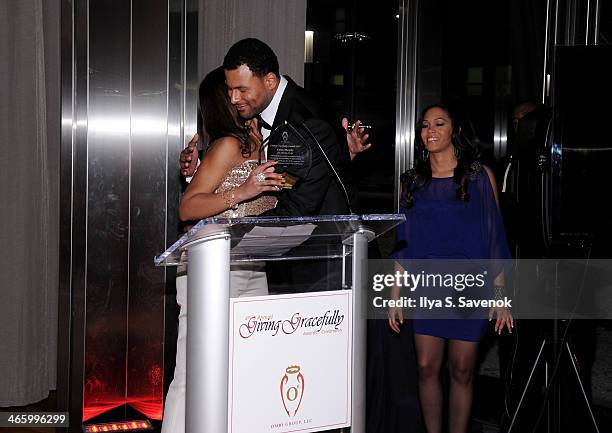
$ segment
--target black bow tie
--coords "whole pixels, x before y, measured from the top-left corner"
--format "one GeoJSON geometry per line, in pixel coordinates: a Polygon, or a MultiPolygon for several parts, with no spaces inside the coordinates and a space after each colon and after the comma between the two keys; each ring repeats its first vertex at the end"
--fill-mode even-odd
{"type": "Polygon", "coordinates": [[[272,130],[272,126],[264,120],[261,116],[262,115],[257,115],[258,123],[260,127],[261,128],[265,128],[271,131],[272,130]]]}

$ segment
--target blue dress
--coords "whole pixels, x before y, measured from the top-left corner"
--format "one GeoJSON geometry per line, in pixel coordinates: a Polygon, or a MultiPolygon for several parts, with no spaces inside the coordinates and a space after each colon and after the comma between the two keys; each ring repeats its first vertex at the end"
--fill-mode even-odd
{"type": "MultiPolygon", "coordinates": [[[[507,264],[510,257],[502,220],[486,170],[478,164],[471,170],[468,188],[469,201],[457,200],[457,190],[460,186],[451,178],[433,178],[426,185],[418,186],[413,176],[409,176],[403,186],[404,191],[413,190],[413,206],[408,209],[401,209],[406,215],[406,222],[398,227],[398,247],[392,257],[399,260],[442,259],[501,259],[500,263],[507,264]]],[[[481,313],[478,319],[469,319],[455,309],[450,309],[450,319],[447,311],[444,319],[420,319],[417,311],[413,325],[415,333],[468,341],[478,341],[486,330],[487,321],[481,313]]],[[[498,267],[495,272],[489,272],[490,277],[486,288],[492,291],[492,279],[504,268],[498,267]]]]}

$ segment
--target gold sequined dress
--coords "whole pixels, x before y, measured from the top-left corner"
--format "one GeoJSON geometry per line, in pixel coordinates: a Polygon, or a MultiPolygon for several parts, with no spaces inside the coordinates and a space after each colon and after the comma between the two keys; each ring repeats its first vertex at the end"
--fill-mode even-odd
{"type": "MultiPolygon", "coordinates": [[[[239,203],[237,210],[229,209],[217,215],[217,217],[232,218],[237,218],[247,216],[256,216],[275,207],[277,202],[276,196],[268,195],[261,195],[252,199],[239,203]]],[[[253,169],[257,167],[258,162],[254,160],[248,160],[231,169],[229,173],[224,178],[219,186],[214,192],[217,194],[236,188],[243,184],[251,173],[253,169]]]]}

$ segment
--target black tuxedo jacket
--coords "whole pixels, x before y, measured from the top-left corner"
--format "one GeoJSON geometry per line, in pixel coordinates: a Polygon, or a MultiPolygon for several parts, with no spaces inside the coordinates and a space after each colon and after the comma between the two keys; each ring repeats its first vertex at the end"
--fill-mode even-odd
{"type": "Polygon", "coordinates": [[[335,133],[328,123],[320,119],[318,111],[313,101],[304,89],[286,76],[288,82],[282,97],[272,126],[272,130],[286,121],[292,124],[309,144],[312,151],[312,166],[307,175],[297,183],[293,189],[281,191],[278,195],[278,202],[276,208],[266,212],[264,215],[275,216],[294,216],[347,214],[349,211],[344,194],[339,183],[317,145],[304,128],[308,128],[320,144],[329,159],[341,176],[345,173],[348,160],[348,152],[345,146],[341,147],[335,133]]]}

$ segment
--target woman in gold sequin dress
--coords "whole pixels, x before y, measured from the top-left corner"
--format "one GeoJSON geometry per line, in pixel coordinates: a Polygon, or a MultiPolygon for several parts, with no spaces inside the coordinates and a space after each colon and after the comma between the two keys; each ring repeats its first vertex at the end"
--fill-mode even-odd
{"type": "MultiPolygon", "coordinates": [[[[229,101],[223,69],[219,68],[206,75],[200,86],[199,94],[204,130],[210,143],[206,155],[184,194],[180,204],[179,216],[182,221],[191,221],[214,216],[230,217],[234,218],[259,214],[274,207],[277,199],[268,193],[280,190],[283,176],[274,172],[274,162],[270,161],[258,166],[257,162],[261,137],[254,120],[246,127],[229,101]],[[257,174],[263,174],[265,181],[257,181],[257,174]]],[[[179,325],[175,373],[166,398],[162,429],[162,433],[185,433],[186,336],[187,332],[187,275],[179,270],[176,281],[177,302],[180,306],[179,325]]],[[[266,274],[263,262],[262,263],[231,264],[230,281],[230,297],[264,295],[268,293],[266,274]]]]}
{"type": "Polygon", "coordinates": [[[275,197],[260,194],[279,190],[282,184],[282,176],[274,172],[273,161],[257,166],[258,155],[261,138],[254,119],[246,127],[229,101],[223,69],[218,68],[206,76],[200,87],[200,100],[204,129],[208,137],[210,145],[203,161],[182,198],[179,210],[180,220],[191,221],[213,216],[238,217],[257,214],[274,207],[275,197]],[[265,174],[266,181],[257,181],[256,176],[261,173],[265,174]]]}

